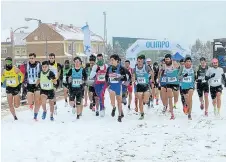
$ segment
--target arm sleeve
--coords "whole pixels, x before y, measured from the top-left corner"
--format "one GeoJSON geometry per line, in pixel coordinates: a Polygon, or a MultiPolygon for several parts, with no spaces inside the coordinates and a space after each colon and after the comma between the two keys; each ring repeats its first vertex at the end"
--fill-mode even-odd
{"type": "Polygon", "coordinates": [[[108,66],[107,71],[105,77],[105,81],[108,82],[109,82],[109,68],[108,66]]]}
{"type": "Polygon", "coordinates": [[[55,74],[51,71],[49,73],[49,78],[53,80],[57,79],[56,78],[55,74]]]}
{"type": "Polygon", "coordinates": [[[41,71],[38,73],[38,79],[40,79],[41,71]]]}
{"type": "Polygon", "coordinates": [[[82,72],[84,82],[85,81],[87,81],[87,76],[88,78],[85,67],[82,72]]]}
{"type": "Polygon", "coordinates": [[[62,67],[60,63],[57,63],[58,76],[57,78],[60,79],[61,74],[62,72],[62,67]]]}
{"type": "Polygon", "coordinates": [[[67,83],[69,83],[68,79],[72,74],[72,69],[70,69],[66,75],[66,79],[67,83]]]}
{"type": "Polygon", "coordinates": [[[121,77],[122,75],[121,81],[126,81],[130,79],[126,77],[129,75],[129,72],[126,68],[122,67],[121,67],[120,71],[121,77]]]}
{"type": "Polygon", "coordinates": [[[94,65],[92,68],[92,70],[90,74],[90,78],[94,78],[96,74],[97,66],[98,65],[94,65]]]}
{"type": "Polygon", "coordinates": [[[131,76],[132,72],[131,74],[128,69],[125,68],[126,72],[126,74],[127,74],[129,78],[126,79],[130,81],[132,80],[132,74],[131,76]]]}
{"type": "Polygon", "coordinates": [[[25,71],[24,78],[24,83],[27,83],[28,79],[27,66],[27,64],[24,64],[25,71]]]}
{"type": "Polygon", "coordinates": [[[224,73],[222,75],[222,80],[223,78],[225,85],[226,83],[226,77],[224,73]]]}
{"type": "Polygon", "coordinates": [[[181,66],[178,73],[178,79],[182,79],[183,78],[182,74],[183,68],[183,66],[181,66]]]}
{"type": "Polygon", "coordinates": [[[210,73],[210,68],[209,68],[206,73],[206,76],[209,77],[210,73]]]}
{"type": "Polygon", "coordinates": [[[210,69],[212,68],[209,68],[206,73],[205,80],[209,80],[210,78],[210,69]]]}

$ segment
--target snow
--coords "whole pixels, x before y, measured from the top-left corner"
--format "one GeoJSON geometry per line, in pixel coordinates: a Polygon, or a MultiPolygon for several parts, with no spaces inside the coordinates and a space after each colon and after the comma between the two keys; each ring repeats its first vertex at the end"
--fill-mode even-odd
{"type": "MultiPolygon", "coordinates": [[[[70,109],[64,106],[63,100],[57,102],[59,109],[54,122],[49,121],[49,115],[45,121],[40,118],[38,122],[32,120],[33,113],[28,110],[17,113],[19,120],[13,122],[11,114],[2,119],[2,161],[13,162],[66,162],[79,161],[100,162],[104,161],[133,162],[187,162],[221,162],[226,161],[226,131],[222,131],[226,126],[226,101],[224,100],[220,119],[213,116],[213,108],[210,101],[210,110],[208,119],[203,116],[203,111],[200,110],[197,92],[194,93],[193,100],[193,121],[188,121],[186,116],[182,113],[182,106],[178,103],[179,108],[175,110],[176,120],[169,120],[170,114],[163,115],[161,112],[162,106],[157,106],[153,109],[145,109],[146,115],[143,121],[137,120],[139,116],[129,111],[124,107],[125,116],[122,123],[118,123],[116,117],[112,118],[110,115],[111,109],[108,91],[106,91],[105,102],[107,106],[106,114],[105,118],[97,117],[88,108],[84,108],[83,116],[80,120],[76,120],[76,117],[70,113],[70,109]]],[[[225,99],[226,91],[224,89],[222,98],[225,99]]]]}
{"type": "MultiPolygon", "coordinates": [[[[70,28],[66,25],[62,25],[46,24],[48,25],[57,32],[61,35],[67,40],[84,40],[84,35],[81,29],[82,28],[76,27],[70,28]]],[[[95,34],[91,31],[91,41],[103,42],[103,39],[99,36],[95,34]]]]}

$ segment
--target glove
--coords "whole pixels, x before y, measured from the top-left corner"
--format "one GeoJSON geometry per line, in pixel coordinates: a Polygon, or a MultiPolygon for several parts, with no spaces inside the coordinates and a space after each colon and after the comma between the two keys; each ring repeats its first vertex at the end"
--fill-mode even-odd
{"type": "Polygon", "coordinates": [[[214,73],[209,77],[211,78],[215,77],[215,73],[214,73]]]}
{"type": "Polygon", "coordinates": [[[188,75],[188,73],[187,73],[183,75],[183,77],[187,77],[188,75]]]}

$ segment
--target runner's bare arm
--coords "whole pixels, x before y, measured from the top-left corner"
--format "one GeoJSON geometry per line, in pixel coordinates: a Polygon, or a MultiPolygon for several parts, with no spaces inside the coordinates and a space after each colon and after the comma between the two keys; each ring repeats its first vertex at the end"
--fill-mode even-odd
{"type": "Polygon", "coordinates": [[[21,69],[15,68],[15,72],[21,77],[20,79],[20,83],[23,83],[24,79],[24,74],[19,70],[21,69]]]}
{"type": "Polygon", "coordinates": [[[4,74],[5,70],[3,70],[1,77],[1,83],[3,84],[5,80],[5,75],[4,74]]]}

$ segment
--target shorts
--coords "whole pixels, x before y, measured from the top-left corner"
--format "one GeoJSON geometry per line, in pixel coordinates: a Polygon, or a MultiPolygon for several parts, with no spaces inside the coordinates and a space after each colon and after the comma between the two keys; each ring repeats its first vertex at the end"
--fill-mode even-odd
{"type": "Polygon", "coordinates": [[[166,89],[167,88],[166,85],[159,85],[159,90],[161,90],[161,88],[165,88],[166,89]]]}
{"type": "Polygon", "coordinates": [[[129,93],[132,93],[133,91],[133,86],[132,85],[128,85],[127,89],[129,93]]]}
{"type": "Polygon", "coordinates": [[[122,93],[122,84],[118,83],[114,83],[116,84],[110,84],[109,89],[110,90],[114,91],[117,96],[120,96],[122,93]]]}
{"type": "Polygon", "coordinates": [[[166,84],[166,88],[169,89],[169,88],[173,90],[174,91],[178,91],[179,89],[179,85],[175,84],[166,84]]]}
{"type": "Polygon", "coordinates": [[[54,99],[55,95],[55,94],[54,90],[45,90],[41,89],[40,91],[40,95],[42,95],[42,94],[47,96],[47,99],[51,99],[50,100],[54,99]]]}
{"type": "Polygon", "coordinates": [[[136,92],[144,92],[142,93],[146,92],[149,92],[149,85],[145,85],[137,84],[136,87],[136,92]]]}
{"type": "Polygon", "coordinates": [[[214,99],[216,98],[218,92],[221,93],[222,93],[223,87],[221,85],[216,87],[211,87],[210,85],[210,88],[211,98],[214,99]]]}
{"type": "Polygon", "coordinates": [[[69,100],[72,101],[76,100],[76,105],[81,105],[83,97],[84,97],[84,88],[80,89],[82,88],[71,88],[69,94],[69,100]]]}
{"type": "Polygon", "coordinates": [[[201,97],[203,96],[203,92],[205,95],[205,93],[209,93],[209,87],[208,83],[200,83],[202,84],[198,83],[197,84],[197,88],[198,96],[201,97]]]}
{"type": "Polygon", "coordinates": [[[63,87],[68,89],[68,84],[67,83],[63,83],[63,87]]]}
{"type": "Polygon", "coordinates": [[[39,84],[36,88],[36,84],[27,84],[27,88],[28,92],[35,93],[33,92],[40,91],[41,87],[40,89],[40,85],[39,84]]]}
{"type": "Polygon", "coordinates": [[[96,91],[95,93],[95,88],[93,86],[89,86],[89,90],[88,88],[89,92],[92,92],[93,94],[93,96],[97,96],[96,91]]]}
{"type": "Polygon", "coordinates": [[[188,94],[189,89],[190,90],[195,90],[192,88],[188,89],[181,89],[181,93],[185,95],[188,94]]]}
{"type": "Polygon", "coordinates": [[[21,86],[19,85],[16,87],[10,87],[6,86],[6,93],[8,94],[12,94],[14,96],[19,94],[20,92],[21,86]]]}

